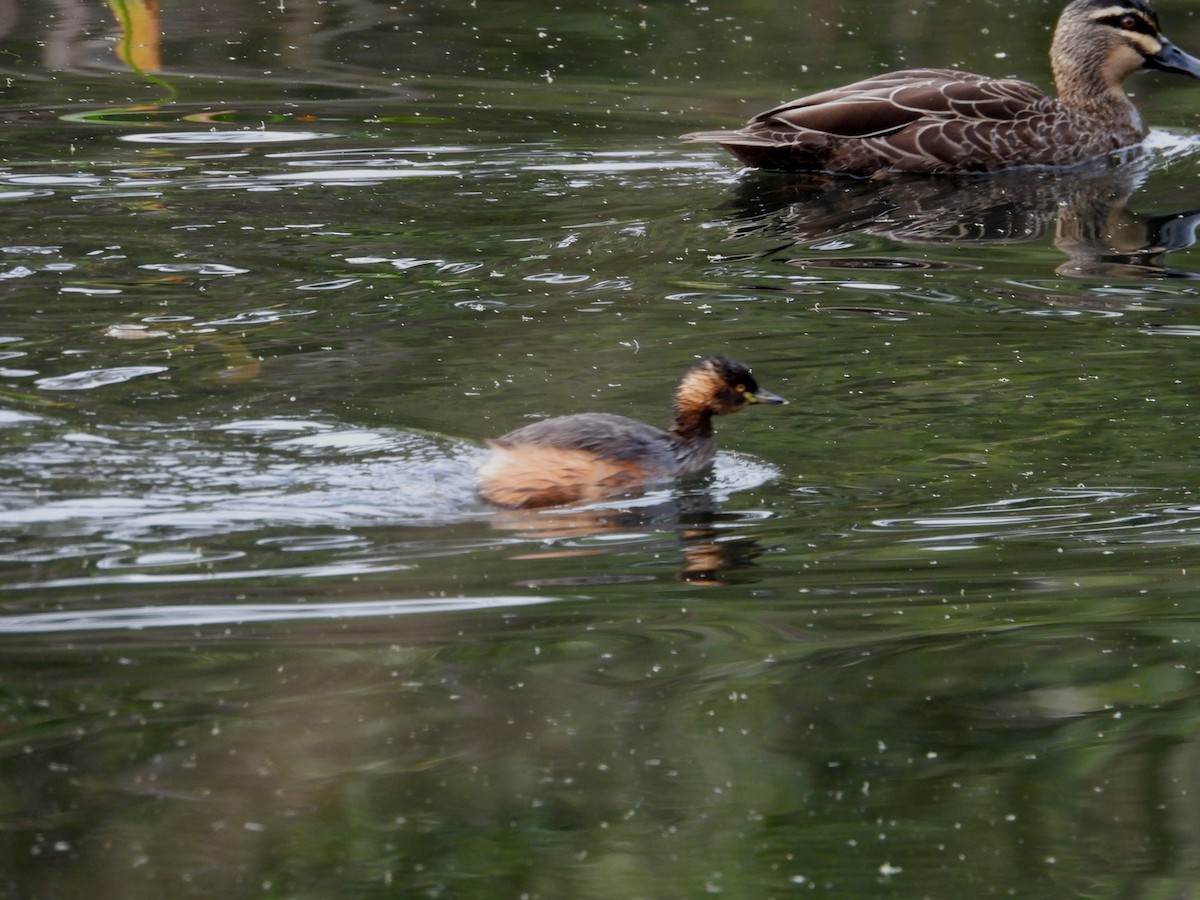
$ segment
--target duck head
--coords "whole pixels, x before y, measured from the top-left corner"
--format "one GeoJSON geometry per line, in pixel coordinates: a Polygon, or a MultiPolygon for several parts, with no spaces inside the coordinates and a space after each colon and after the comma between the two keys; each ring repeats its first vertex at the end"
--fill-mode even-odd
{"type": "MultiPolygon", "coordinates": [[[[1076,82],[1093,82],[1098,77],[1106,90],[1117,90],[1128,76],[1139,70],[1150,69],[1187,75],[1200,79],[1200,60],[1181,50],[1162,34],[1157,14],[1145,0],[1074,0],[1063,10],[1056,28],[1051,54],[1056,77],[1069,88],[1076,82]]],[[[1094,93],[1096,85],[1089,84],[1094,93]]]]}

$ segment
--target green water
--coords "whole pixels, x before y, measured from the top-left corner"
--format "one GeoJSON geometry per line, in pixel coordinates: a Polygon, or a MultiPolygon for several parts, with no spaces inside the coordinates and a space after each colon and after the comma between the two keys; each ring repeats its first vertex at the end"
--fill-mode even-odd
{"type": "MultiPolygon", "coordinates": [[[[112,61],[116,27],[103,3],[20,9],[6,22],[0,174],[0,732],[0,897],[675,898],[701,897],[1190,897],[1200,895],[1200,502],[1193,471],[1200,420],[1200,253],[1192,244],[1200,193],[1200,84],[1150,74],[1130,83],[1154,132],[1145,158],[1070,175],[857,184],[744,174],[715,148],[678,143],[680,132],[732,125],[774,102],[894,66],[952,64],[1046,82],[1045,50],[1058,5],[1026,1],[603,4],[271,2],[164,8],[161,54],[176,99],[112,61]],[[734,356],[792,404],[722,419],[713,475],[601,508],[496,514],[475,500],[471,475],[485,440],[541,416],[602,409],[665,425],[674,379],[697,355],[734,356]]],[[[1158,4],[1168,35],[1200,54],[1200,15],[1181,2],[1158,4]]]]}

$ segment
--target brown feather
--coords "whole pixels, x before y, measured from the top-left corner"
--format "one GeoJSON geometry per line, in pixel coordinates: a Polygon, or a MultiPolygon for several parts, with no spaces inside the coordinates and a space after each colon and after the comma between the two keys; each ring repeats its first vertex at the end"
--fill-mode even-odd
{"type": "Polygon", "coordinates": [[[509,447],[492,443],[492,454],[478,470],[479,494],[486,501],[505,508],[533,508],[582,502],[596,502],[628,491],[642,484],[645,477],[641,467],[634,462],[601,457],[589,451],[532,445],[509,447]]]}
{"type": "Polygon", "coordinates": [[[1156,67],[1200,77],[1200,61],[1176,50],[1160,35],[1149,37],[1145,29],[1157,29],[1157,19],[1142,0],[1073,0],[1061,14],[1051,54],[1059,98],[1050,97],[1030,83],[944,69],[917,69],[884,74],[786,103],[755,116],[741,130],[696,132],[682,136],[687,141],[717,142],[750,166],[772,169],[811,170],[858,175],[895,171],[933,174],[987,172],[1022,166],[1070,166],[1141,143],[1148,131],[1120,85],[1136,69],[1156,67]],[[1113,23],[1114,10],[1128,8],[1140,28],[1123,30],[1113,23]],[[1159,59],[1151,51],[1172,56],[1159,59]]]}

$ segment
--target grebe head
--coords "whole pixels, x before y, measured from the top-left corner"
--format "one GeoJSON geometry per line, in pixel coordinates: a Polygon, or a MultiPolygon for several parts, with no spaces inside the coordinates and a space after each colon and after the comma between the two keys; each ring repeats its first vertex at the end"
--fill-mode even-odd
{"type": "Polygon", "coordinates": [[[720,415],[733,413],[749,404],[787,404],[786,400],[759,387],[749,368],[726,358],[718,356],[705,359],[697,363],[685,372],[676,390],[675,405],[677,414],[699,414],[720,415]]]}

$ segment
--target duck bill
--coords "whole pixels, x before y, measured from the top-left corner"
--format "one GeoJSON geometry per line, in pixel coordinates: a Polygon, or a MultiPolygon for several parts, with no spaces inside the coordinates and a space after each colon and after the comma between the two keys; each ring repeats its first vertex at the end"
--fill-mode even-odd
{"type": "Polygon", "coordinates": [[[779,396],[764,390],[760,389],[754,393],[749,393],[745,394],[746,401],[753,404],[787,405],[788,401],[779,396]]]}
{"type": "Polygon", "coordinates": [[[1164,38],[1161,42],[1161,49],[1158,54],[1146,57],[1145,68],[1187,75],[1200,80],[1200,60],[1184,52],[1164,38]]]}

